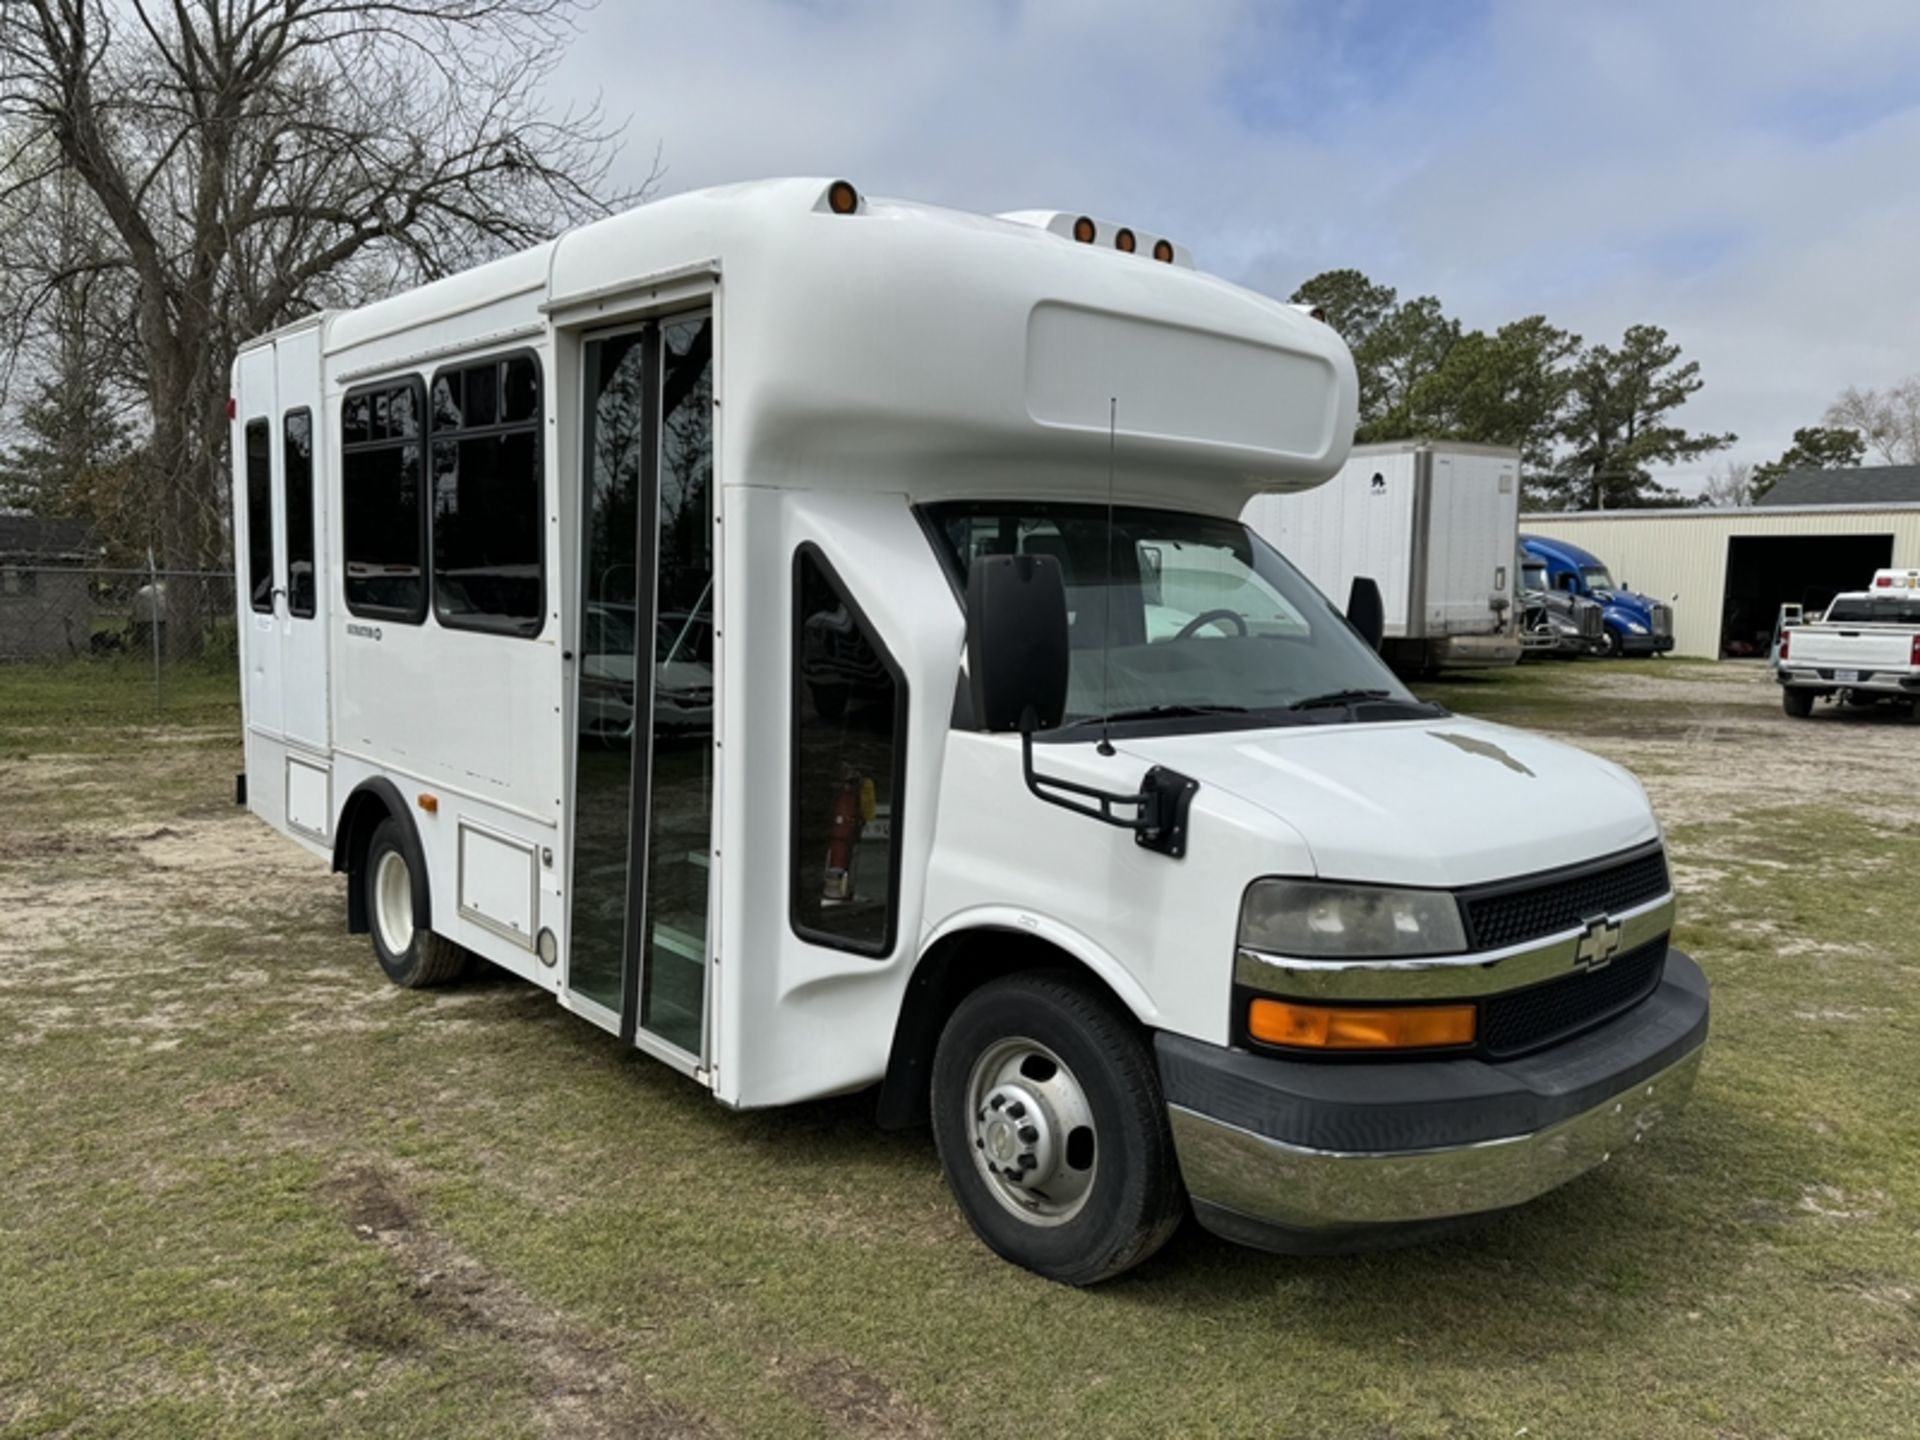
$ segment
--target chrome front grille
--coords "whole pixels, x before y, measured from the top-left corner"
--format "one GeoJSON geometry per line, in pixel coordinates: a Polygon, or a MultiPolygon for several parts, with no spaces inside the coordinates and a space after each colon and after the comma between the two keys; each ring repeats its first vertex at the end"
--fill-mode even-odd
{"type": "Polygon", "coordinates": [[[1672,634],[1672,608],[1664,603],[1657,603],[1652,606],[1652,629],[1655,636],[1668,637],[1672,634]]]}

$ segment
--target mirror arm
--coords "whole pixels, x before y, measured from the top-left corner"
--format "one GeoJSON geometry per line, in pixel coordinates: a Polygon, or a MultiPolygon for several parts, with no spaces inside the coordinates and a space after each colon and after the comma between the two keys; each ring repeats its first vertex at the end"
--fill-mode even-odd
{"type": "Polygon", "coordinates": [[[1033,764],[1033,727],[1023,722],[1021,733],[1023,776],[1028,790],[1039,800],[1112,826],[1133,831],[1137,845],[1177,859],[1185,854],[1188,814],[1198,782],[1161,766],[1150,767],[1137,794],[1126,795],[1036,773],[1033,764]],[[1132,807],[1131,819],[1114,814],[1115,806],[1132,807]],[[1094,805],[1071,799],[1069,795],[1087,797],[1094,805]]]}

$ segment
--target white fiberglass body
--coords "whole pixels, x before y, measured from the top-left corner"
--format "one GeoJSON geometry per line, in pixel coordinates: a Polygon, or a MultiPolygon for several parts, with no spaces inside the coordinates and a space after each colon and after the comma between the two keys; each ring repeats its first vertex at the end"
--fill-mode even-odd
{"type": "MultiPolygon", "coordinates": [[[[990,218],[871,198],[837,214],[824,181],[791,179],[684,194],[362,310],[317,317],[250,345],[235,364],[235,503],[250,805],[350,877],[350,917],[393,951],[413,925],[505,968],[739,1107],[795,1102],[896,1077],[916,985],[965,940],[1010,938],[1083,968],[1148,1031],[1228,1046],[1241,904],[1256,880],[1292,876],[1447,891],[1577,866],[1658,841],[1641,789],[1618,768],[1545,739],[1419,710],[1327,602],[1238,524],[1251,496],[1318,485],[1345,460],[1356,412],[1353,361],[1336,333],[1296,310],[1199,272],[1144,234],[1127,254],[1114,227],[1038,215],[990,218]],[[1128,532],[1142,627],[1128,650],[1073,655],[1080,719],[1035,748],[1047,774],[1125,793],[1156,764],[1195,782],[1186,851],[1175,857],[1034,797],[1016,738],[966,722],[967,557],[1081,553],[1117,512],[1128,532]],[[1111,685],[1150,700],[1104,755],[1084,712],[1111,685]],[[1342,687],[1377,684],[1406,715],[1361,724],[1342,687]],[[1218,690],[1189,705],[1188,670],[1218,690]]],[[[428,949],[407,973],[432,979],[455,952],[428,949]]],[[[1088,589],[1070,601],[1082,618],[1113,602],[1088,589]]]]}

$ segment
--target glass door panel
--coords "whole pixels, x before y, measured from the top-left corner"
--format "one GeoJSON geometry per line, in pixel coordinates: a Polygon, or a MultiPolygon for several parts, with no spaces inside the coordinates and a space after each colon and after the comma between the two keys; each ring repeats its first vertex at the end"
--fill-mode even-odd
{"type": "Polygon", "coordinates": [[[714,694],[713,589],[712,319],[703,315],[660,325],[658,492],[653,638],[652,754],[648,790],[650,803],[640,1027],[692,1054],[701,1055],[708,952],[708,904],[712,846],[714,694]]]}
{"type": "Polygon", "coordinates": [[[584,359],[582,615],[580,620],[569,990],[619,1016],[623,1038],[643,1032],[703,1059],[713,807],[714,590],[711,317],[698,315],[586,341],[584,359]]]}
{"type": "Polygon", "coordinates": [[[645,361],[649,332],[636,331],[586,343],[584,371],[582,609],[578,676],[573,870],[568,982],[571,991],[617,1014],[622,1012],[625,990],[635,766],[645,761],[644,696],[635,695],[641,625],[639,551],[646,448],[645,361]]]}

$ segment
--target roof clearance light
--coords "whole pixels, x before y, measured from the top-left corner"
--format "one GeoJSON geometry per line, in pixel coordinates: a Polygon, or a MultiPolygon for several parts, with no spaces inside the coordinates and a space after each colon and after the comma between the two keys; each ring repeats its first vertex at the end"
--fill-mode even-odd
{"type": "Polygon", "coordinates": [[[1174,245],[1168,240],[1163,238],[1155,241],[1152,253],[1154,259],[1163,263],[1172,263],[1175,257],[1174,245]]]}
{"type": "Polygon", "coordinates": [[[1130,228],[1122,227],[1116,232],[1114,240],[1115,248],[1125,253],[1134,253],[1136,249],[1136,238],[1134,232],[1130,228]]]}
{"type": "Polygon", "coordinates": [[[859,204],[859,196],[854,186],[845,180],[835,180],[828,188],[827,197],[830,210],[836,214],[845,215],[855,213],[859,204]]]}
{"type": "Polygon", "coordinates": [[[1073,237],[1078,243],[1091,244],[1096,240],[1097,228],[1094,221],[1090,217],[1082,216],[1075,220],[1073,227],[1073,237]]]}

